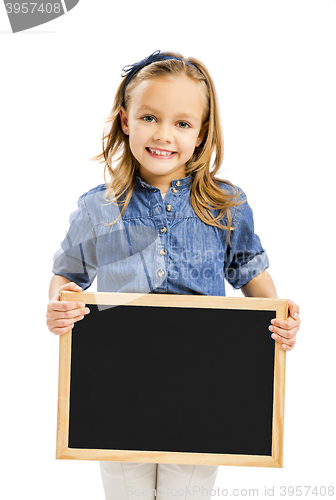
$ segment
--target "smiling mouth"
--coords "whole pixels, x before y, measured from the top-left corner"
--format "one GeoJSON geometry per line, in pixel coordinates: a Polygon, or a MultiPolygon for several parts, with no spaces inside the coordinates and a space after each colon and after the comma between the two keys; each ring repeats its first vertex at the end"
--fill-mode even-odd
{"type": "Polygon", "coordinates": [[[147,147],[146,150],[153,156],[165,158],[167,158],[171,157],[177,153],[173,151],[172,151],[156,149],[147,147]]]}

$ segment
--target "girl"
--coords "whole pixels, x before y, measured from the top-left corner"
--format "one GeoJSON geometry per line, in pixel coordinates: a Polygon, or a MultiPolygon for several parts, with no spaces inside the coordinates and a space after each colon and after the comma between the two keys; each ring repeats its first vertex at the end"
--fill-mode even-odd
{"type": "MultiPolygon", "coordinates": [[[[229,182],[215,178],[223,159],[223,143],[218,105],[215,88],[207,69],[200,61],[173,53],[164,54],[157,51],[146,59],[124,69],[123,80],[119,86],[108,122],[109,126],[103,137],[103,153],[95,158],[105,162],[105,183],[80,196],[77,210],[71,215],[69,232],[54,257],[53,276],[50,286],[50,300],[47,310],[47,326],[56,335],[63,335],[90,311],[81,303],[60,301],[60,290],[80,290],[88,288],[96,276],[98,291],[158,293],[225,295],[225,279],[235,288],[240,288],[245,296],[276,297],[276,289],[267,271],[268,261],[267,255],[254,231],[253,215],[243,192],[229,182]]],[[[177,492],[189,493],[195,498],[209,498],[219,467],[205,466],[99,462],[106,498],[123,500],[133,495],[154,499],[155,494],[165,499],[177,492]]],[[[272,320],[272,337],[287,351],[293,349],[300,322],[297,305],[289,301],[289,320],[272,320]]]]}

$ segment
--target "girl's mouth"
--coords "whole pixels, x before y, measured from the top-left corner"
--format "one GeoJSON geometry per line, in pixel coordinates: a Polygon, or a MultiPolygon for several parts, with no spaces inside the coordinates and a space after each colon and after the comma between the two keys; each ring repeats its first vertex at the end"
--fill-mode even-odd
{"type": "Polygon", "coordinates": [[[147,147],[146,149],[151,156],[157,158],[163,159],[167,159],[172,157],[176,155],[177,153],[173,151],[164,150],[151,148],[147,147]]]}

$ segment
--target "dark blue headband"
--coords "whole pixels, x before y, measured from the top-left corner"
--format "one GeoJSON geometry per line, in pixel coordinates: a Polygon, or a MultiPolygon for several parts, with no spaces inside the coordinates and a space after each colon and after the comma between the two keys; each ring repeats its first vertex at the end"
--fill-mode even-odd
{"type": "MultiPolygon", "coordinates": [[[[124,88],[124,98],[125,96],[125,91],[128,84],[131,79],[138,71],[154,62],[162,61],[172,59],[183,61],[180,58],[172,56],[168,56],[164,53],[161,53],[159,49],[146,58],[134,64],[125,66],[122,68],[123,72],[122,77],[127,77],[124,88]]],[[[200,70],[196,66],[186,61],[185,62],[189,65],[194,66],[199,72],[200,70]]]]}

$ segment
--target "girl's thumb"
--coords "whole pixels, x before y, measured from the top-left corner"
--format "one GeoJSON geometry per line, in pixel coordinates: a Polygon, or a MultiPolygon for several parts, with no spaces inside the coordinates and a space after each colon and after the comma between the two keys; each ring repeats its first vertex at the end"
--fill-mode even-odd
{"type": "Polygon", "coordinates": [[[69,291],[82,291],[82,288],[75,283],[73,282],[71,282],[66,284],[61,287],[60,286],[60,290],[69,291]]]}

